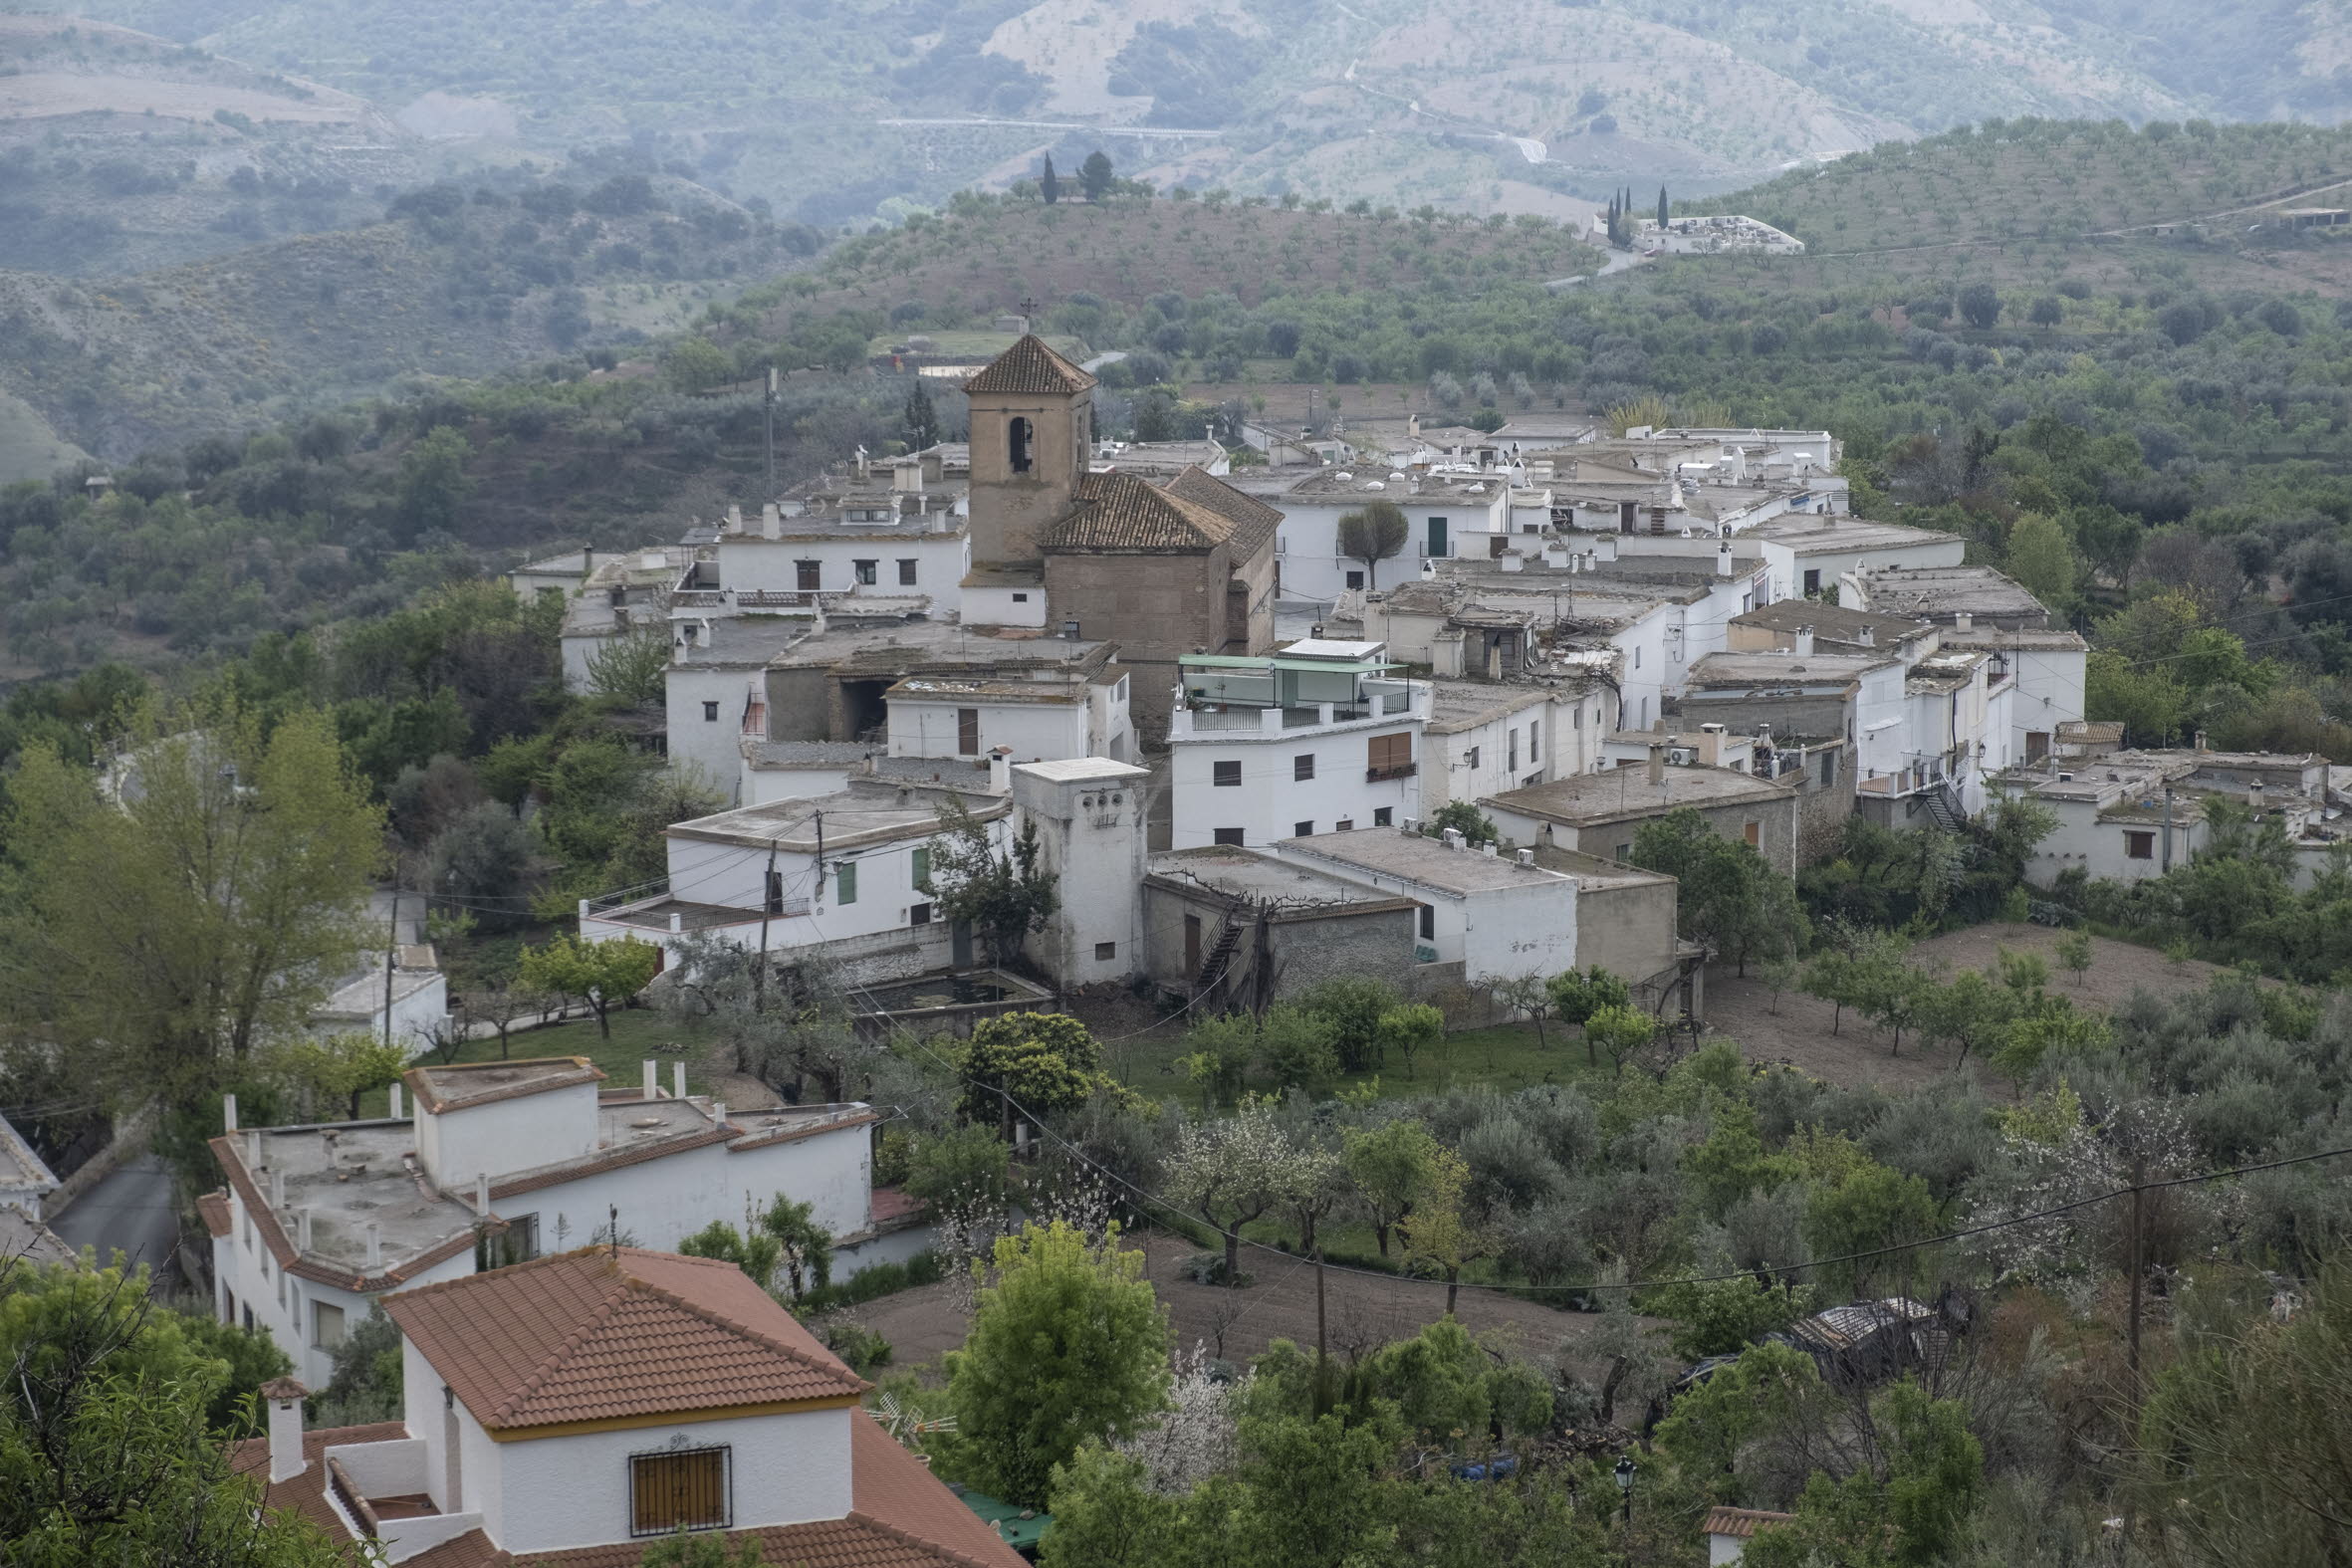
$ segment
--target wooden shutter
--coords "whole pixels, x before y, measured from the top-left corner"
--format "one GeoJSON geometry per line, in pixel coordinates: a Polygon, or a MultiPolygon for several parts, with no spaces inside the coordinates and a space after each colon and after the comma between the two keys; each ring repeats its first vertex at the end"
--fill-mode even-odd
{"type": "Polygon", "coordinates": [[[632,1503],[632,1534],[641,1535],[667,1533],[674,1530],[722,1527],[729,1523],[728,1490],[728,1450],[723,1447],[635,1456],[631,1459],[632,1503]]]}
{"type": "Polygon", "coordinates": [[[1412,770],[1412,737],[1409,731],[1392,734],[1367,737],[1367,772],[1375,780],[1407,776],[1412,770]]]}
{"type": "Polygon", "coordinates": [[[962,708],[957,710],[958,744],[959,756],[976,756],[980,749],[980,713],[976,708],[962,708]]]}

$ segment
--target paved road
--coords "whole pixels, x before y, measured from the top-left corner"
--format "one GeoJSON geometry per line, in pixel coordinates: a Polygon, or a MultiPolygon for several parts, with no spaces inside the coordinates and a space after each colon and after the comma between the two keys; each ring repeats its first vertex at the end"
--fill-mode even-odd
{"type": "MultiPolygon", "coordinates": [[[[110,1174],[49,1225],[72,1247],[95,1246],[103,1262],[118,1247],[162,1274],[180,1238],[169,1179],[159,1156],[147,1153],[110,1174]]],[[[182,1280],[175,1275],[164,1282],[167,1289],[181,1286],[182,1280]]]]}

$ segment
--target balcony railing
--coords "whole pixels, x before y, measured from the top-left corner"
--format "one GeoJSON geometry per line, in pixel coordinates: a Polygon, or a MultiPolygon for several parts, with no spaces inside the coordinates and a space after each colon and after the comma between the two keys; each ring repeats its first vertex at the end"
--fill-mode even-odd
{"type": "Polygon", "coordinates": [[[1417,763],[1408,762],[1380,767],[1369,767],[1366,771],[1366,783],[1380,783],[1411,778],[1417,774],[1417,763]]]}

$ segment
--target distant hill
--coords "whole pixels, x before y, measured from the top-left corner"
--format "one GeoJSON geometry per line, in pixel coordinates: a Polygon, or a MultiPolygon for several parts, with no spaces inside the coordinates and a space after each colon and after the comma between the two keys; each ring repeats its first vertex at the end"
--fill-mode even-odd
{"type": "Polygon", "coordinates": [[[211,433],[237,433],[389,387],[407,375],[480,376],[599,343],[626,344],[683,325],[710,300],[798,263],[782,237],[688,185],[620,175],[586,191],[557,182],[510,194],[437,185],[399,199],[394,219],[341,232],[302,235],[128,278],[77,279],[0,272],[0,388],[30,403],[56,432],[101,458],[117,459],[211,433]]]}
{"type": "Polygon", "coordinates": [[[2218,8],[2168,0],[1778,0],[1767,6],[1725,0],[1464,0],[1441,8],[1406,0],[647,0],[583,8],[560,0],[84,0],[90,12],[360,95],[419,130],[543,150],[633,137],[673,169],[819,224],[939,201],[956,187],[1010,182],[1052,150],[1065,166],[1098,144],[1127,172],[1168,184],[1569,215],[1621,183],[1668,184],[1686,193],[1749,183],[1784,168],[1990,117],[2253,118],[2282,113],[2330,121],[2352,110],[2352,42],[2336,0],[2243,0],[2218,8]]]}

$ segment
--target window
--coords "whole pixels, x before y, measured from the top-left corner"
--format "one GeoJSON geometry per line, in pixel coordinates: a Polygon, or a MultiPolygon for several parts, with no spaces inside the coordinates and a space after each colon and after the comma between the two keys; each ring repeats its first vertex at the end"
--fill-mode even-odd
{"type": "Polygon", "coordinates": [[[1109,962],[1115,960],[1117,946],[1116,942],[1099,942],[1094,945],[1094,957],[1097,962],[1109,962]]]}
{"type": "Polygon", "coordinates": [[[1030,420],[1017,416],[1008,421],[1008,458],[1010,471],[1017,474],[1031,472],[1033,465],[1032,441],[1034,431],[1030,420]]]}
{"type": "Polygon", "coordinates": [[[1315,756],[1311,754],[1304,754],[1294,757],[1294,782],[1312,781],[1315,777],[1315,756]]]}
{"type": "Polygon", "coordinates": [[[835,905],[842,906],[854,904],[857,900],[857,863],[853,861],[843,861],[834,866],[835,905]]]}
{"type": "Polygon", "coordinates": [[[1745,823],[1744,834],[1746,843],[1753,847],[1761,847],[1761,822],[1756,820],[1750,820],[1745,823]]]}
{"type": "Polygon", "coordinates": [[[1507,772],[1517,773],[1519,765],[1519,731],[1510,728],[1507,732],[1508,746],[1508,755],[1507,772]]]}
{"type": "Polygon", "coordinates": [[[1245,829],[1238,827],[1220,827],[1213,830],[1213,843],[1222,846],[1243,846],[1245,842],[1245,829]]]}
{"type": "Polygon", "coordinates": [[[852,560],[854,581],[861,585],[875,585],[878,579],[878,561],[873,560],[852,560]]]}
{"type": "Polygon", "coordinates": [[[315,1300],[312,1304],[313,1320],[312,1344],[317,1348],[332,1349],[343,1345],[345,1337],[345,1308],[336,1304],[315,1300]]]}
{"type": "Polygon", "coordinates": [[[1820,590],[1820,571],[1816,569],[1807,569],[1802,574],[1802,593],[1808,596],[1816,595],[1820,590]]]}
{"type": "Polygon", "coordinates": [[[1027,603],[1030,595],[1026,592],[1014,592],[1011,596],[1013,603],[1027,603]]]}
{"type": "Polygon", "coordinates": [[[797,586],[801,591],[813,591],[819,589],[821,576],[821,562],[816,560],[800,560],[795,562],[797,586]]]}
{"type": "Polygon", "coordinates": [[[1469,749],[1467,756],[1467,764],[1468,768],[1475,771],[1479,768],[1481,757],[1481,747],[1474,746],[1469,749]]]}
{"type": "Polygon", "coordinates": [[[1528,728],[1528,748],[1529,761],[1533,762],[1538,754],[1540,720],[1531,720],[1528,728]]]}
{"type": "Polygon", "coordinates": [[[765,903],[766,913],[773,916],[784,914],[784,877],[782,872],[771,871],[766,874],[766,894],[765,903]]]}
{"type": "Polygon", "coordinates": [[[1824,786],[1833,785],[1836,781],[1837,761],[1835,751],[1825,751],[1819,757],[1819,774],[1820,784],[1824,786]]]}
{"type": "Polygon", "coordinates": [[[918,846],[911,851],[911,884],[915,889],[926,892],[930,891],[931,864],[929,846],[918,846]]]}
{"type": "Polygon", "coordinates": [[[486,1271],[526,1261],[538,1255],[538,1216],[534,1214],[510,1220],[503,1232],[485,1228],[477,1231],[474,1252],[477,1271],[486,1271]]]}
{"type": "Polygon", "coordinates": [[[1571,711],[1571,728],[1580,732],[1583,708],[1579,704],[1579,707],[1571,711]]]}
{"type": "Polygon", "coordinates": [[[900,585],[915,585],[918,579],[917,574],[918,562],[916,559],[899,559],[896,563],[897,567],[897,580],[900,585]]]}
{"type": "Polygon", "coordinates": [[[1412,750],[1412,736],[1409,731],[1367,738],[1367,783],[1411,777],[1415,772],[1412,750]]]}
{"type": "Polygon", "coordinates": [[[2155,834],[2151,831],[2132,830],[2124,833],[2126,857],[2135,860],[2149,860],[2154,858],[2154,844],[2155,834]]]}
{"type": "Polygon", "coordinates": [[[1242,782],[1241,771],[1241,763],[1237,761],[1213,761],[1213,786],[1222,787],[1239,787],[1242,782]]]}
{"type": "Polygon", "coordinates": [[[971,707],[957,710],[958,754],[962,756],[977,756],[980,750],[980,711],[971,707]]]}
{"type": "Polygon", "coordinates": [[[1435,907],[1425,903],[1418,906],[1418,935],[1424,941],[1434,940],[1435,932],[1435,907]]]}
{"type": "Polygon", "coordinates": [[[1334,822],[1334,831],[1343,832],[1352,831],[1355,824],[1351,818],[1342,818],[1334,822]]]}
{"type": "Polygon", "coordinates": [[[1634,648],[1634,657],[1633,664],[1636,669],[1641,668],[1641,647],[1637,644],[1634,648]]]}
{"type": "Polygon", "coordinates": [[[723,1446],[705,1449],[662,1452],[630,1456],[631,1533],[637,1536],[664,1534],[679,1530],[722,1528],[729,1524],[730,1450],[723,1446]]]}
{"type": "Polygon", "coordinates": [[[909,925],[915,927],[927,926],[932,921],[932,906],[928,903],[919,903],[911,906],[909,913],[909,925]]]}
{"type": "Polygon", "coordinates": [[[1364,587],[1364,572],[1360,570],[1349,570],[1344,573],[1344,586],[1349,589],[1360,589],[1364,587]]]}
{"type": "Polygon", "coordinates": [[[1629,842],[1617,844],[1614,851],[1614,858],[1621,862],[1629,862],[1632,848],[1631,842],[1629,842]]]}
{"type": "Polygon", "coordinates": [[[1383,827],[1393,825],[1393,807],[1383,806],[1374,808],[1373,817],[1374,825],[1383,827]]]}
{"type": "Polygon", "coordinates": [[[706,700],[702,703],[704,722],[717,722],[719,715],[719,703],[714,700],[706,700]]]}
{"type": "Polygon", "coordinates": [[[1294,836],[1300,837],[1312,836],[1314,823],[1311,819],[1294,822],[1294,836]]]}

